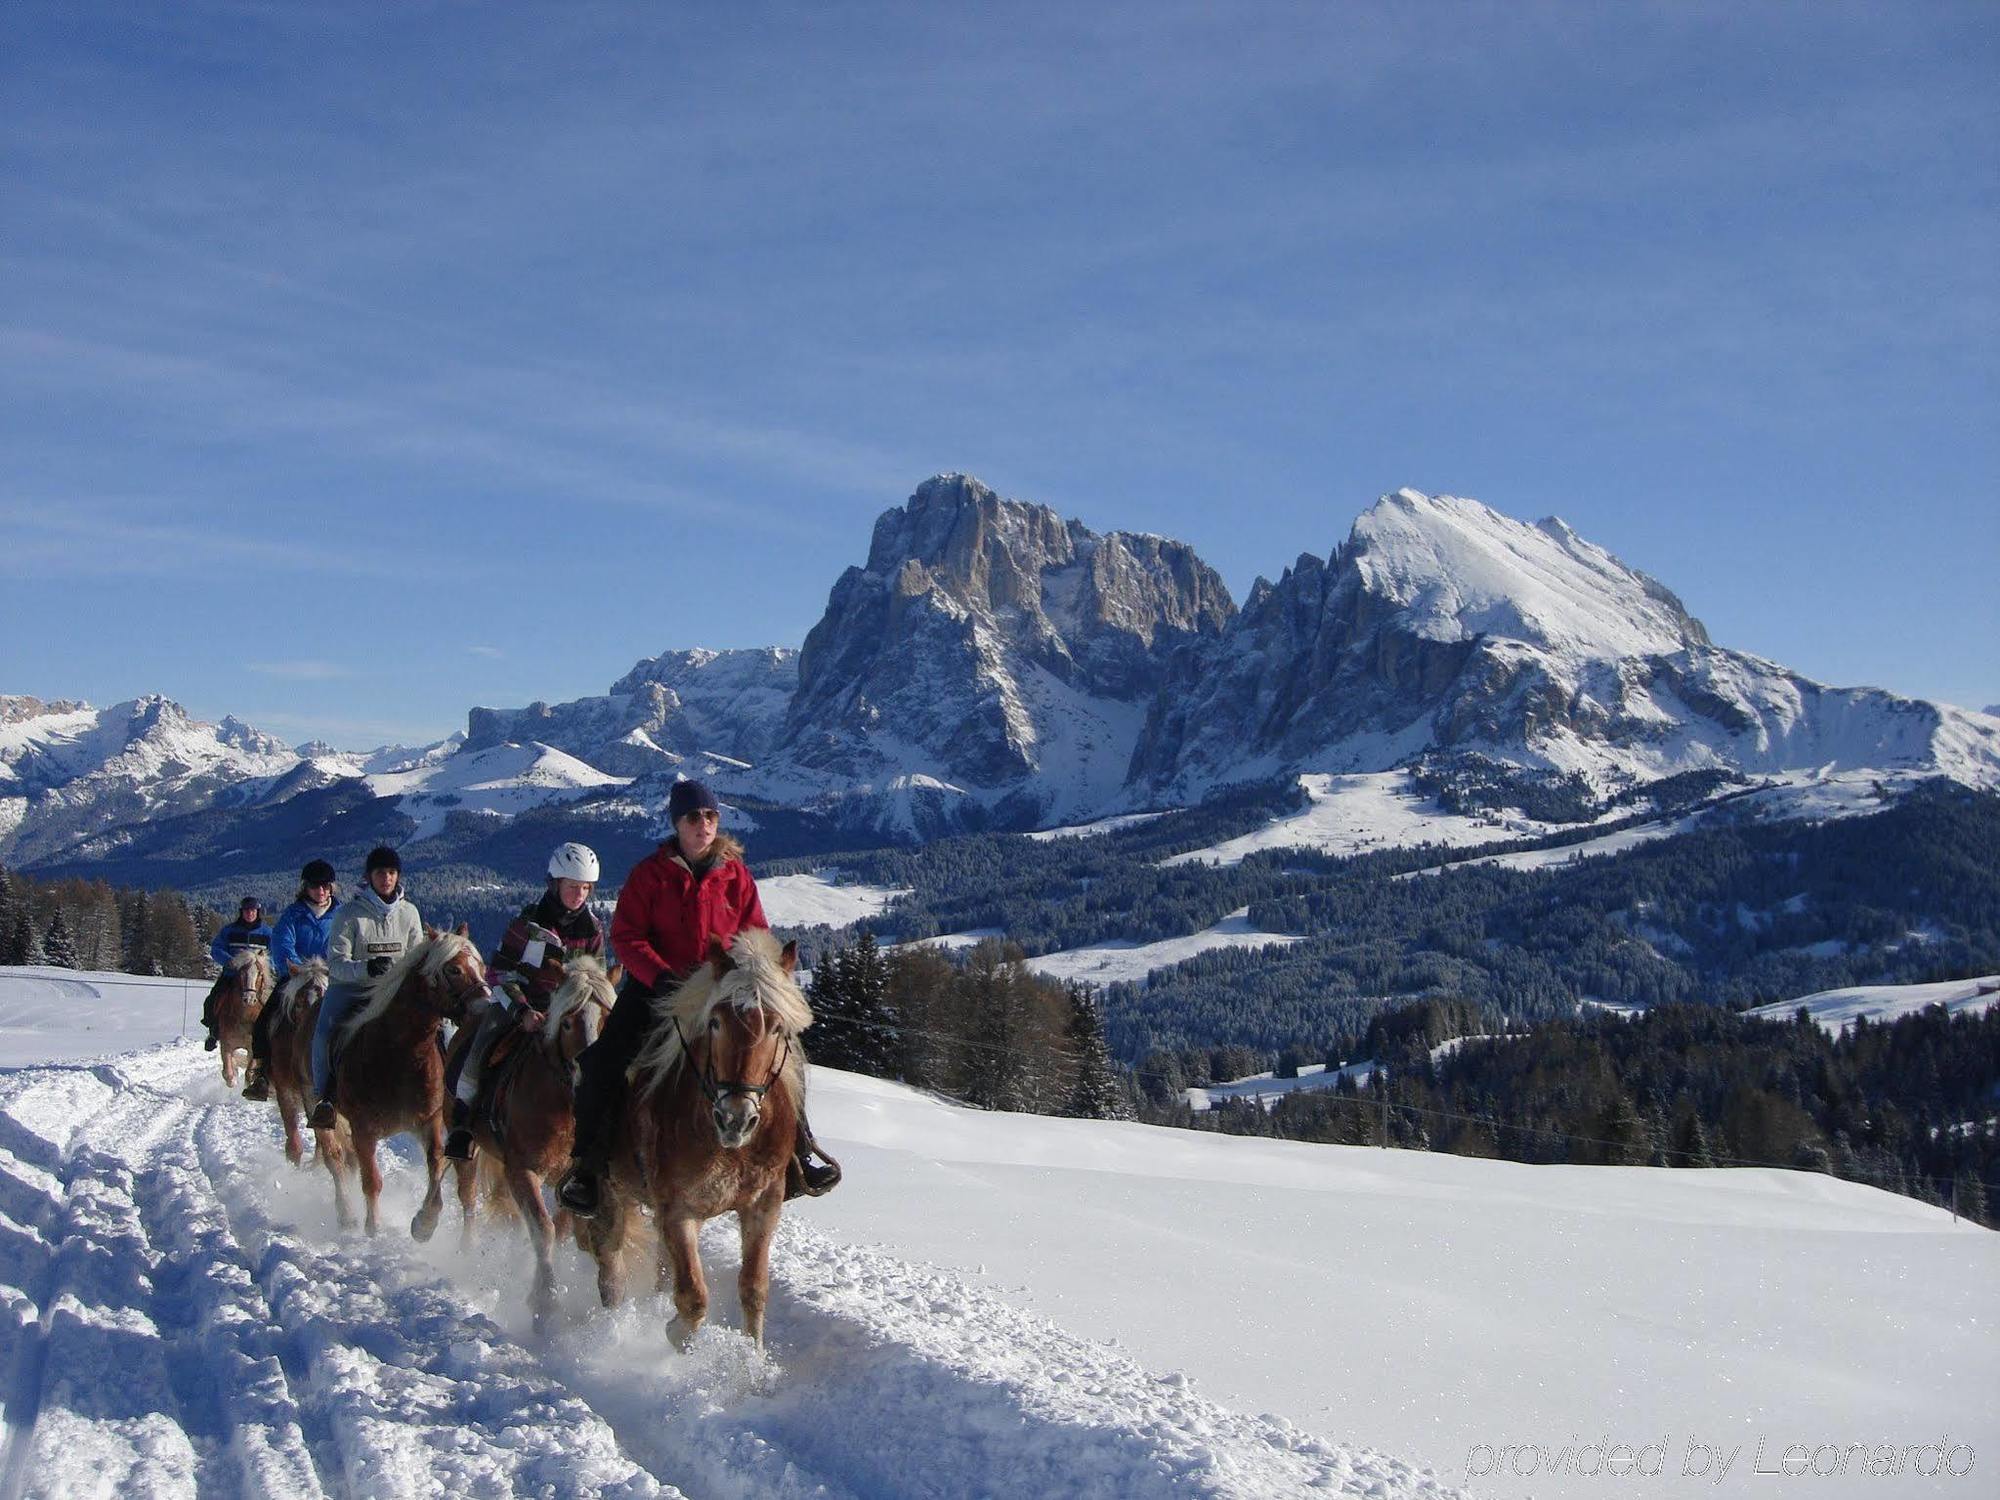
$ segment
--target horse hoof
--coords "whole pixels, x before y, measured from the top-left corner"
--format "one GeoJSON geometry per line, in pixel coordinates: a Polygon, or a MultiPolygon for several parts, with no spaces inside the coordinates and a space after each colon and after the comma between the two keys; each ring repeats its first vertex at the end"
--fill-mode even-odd
{"type": "Polygon", "coordinates": [[[437,1224],[437,1216],[419,1212],[412,1220],[410,1230],[413,1239],[420,1243],[426,1243],[433,1237],[437,1224]]]}

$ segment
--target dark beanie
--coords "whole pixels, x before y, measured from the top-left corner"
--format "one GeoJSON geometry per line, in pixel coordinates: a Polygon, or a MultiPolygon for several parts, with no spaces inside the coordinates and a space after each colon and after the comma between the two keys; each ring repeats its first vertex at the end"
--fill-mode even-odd
{"type": "Polygon", "coordinates": [[[719,806],[713,794],[702,782],[690,779],[676,782],[671,791],[668,802],[670,821],[676,822],[691,813],[703,810],[714,810],[719,814],[719,806]]]}
{"type": "Polygon", "coordinates": [[[396,850],[387,846],[376,846],[367,856],[363,874],[370,874],[379,869],[387,869],[400,872],[402,867],[400,857],[396,850]]]}

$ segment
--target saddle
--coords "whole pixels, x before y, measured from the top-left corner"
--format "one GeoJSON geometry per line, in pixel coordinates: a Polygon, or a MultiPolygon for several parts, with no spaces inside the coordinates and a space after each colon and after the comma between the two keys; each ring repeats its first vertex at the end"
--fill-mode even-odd
{"type": "Polygon", "coordinates": [[[486,1056],[477,1093],[468,1110],[470,1118],[484,1123],[496,1138],[504,1135],[507,1123],[504,1112],[499,1106],[504,1094],[500,1086],[504,1080],[510,1079],[535,1046],[535,1032],[523,1026],[514,1023],[495,1038],[486,1056]]]}

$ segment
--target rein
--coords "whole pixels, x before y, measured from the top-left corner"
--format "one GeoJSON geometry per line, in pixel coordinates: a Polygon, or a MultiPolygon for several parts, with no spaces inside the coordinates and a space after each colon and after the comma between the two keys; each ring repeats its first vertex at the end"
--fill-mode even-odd
{"type": "MultiPolygon", "coordinates": [[[[791,1037],[784,1033],[782,1050],[770,1076],[761,1086],[736,1080],[716,1081],[709,1062],[704,1061],[694,1066],[695,1076],[711,1106],[719,1107],[725,1099],[733,1095],[747,1096],[760,1101],[778,1081],[788,1060],[791,1037]]],[[[673,1023],[685,1058],[692,1060],[692,1050],[680,1026],[679,1018],[675,1017],[673,1023]]]]}

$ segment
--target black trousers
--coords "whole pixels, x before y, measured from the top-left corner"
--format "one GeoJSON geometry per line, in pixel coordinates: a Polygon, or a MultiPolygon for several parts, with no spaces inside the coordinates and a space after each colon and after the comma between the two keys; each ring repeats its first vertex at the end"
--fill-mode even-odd
{"type": "MultiPolygon", "coordinates": [[[[599,1168],[609,1153],[619,1107],[623,1101],[626,1085],[625,1074],[652,1035],[655,989],[628,976],[620,988],[610,1014],[597,1040],[577,1056],[578,1080],[575,1102],[576,1118],[575,1153],[599,1168]]],[[[671,988],[675,981],[663,976],[662,985],[671,988]]]]}

